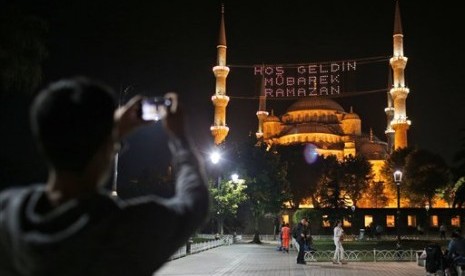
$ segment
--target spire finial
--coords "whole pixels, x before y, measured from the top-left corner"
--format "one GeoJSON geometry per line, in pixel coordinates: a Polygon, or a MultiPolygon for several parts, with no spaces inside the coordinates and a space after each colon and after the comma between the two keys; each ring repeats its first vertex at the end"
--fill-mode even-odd
{"type": "Polygon", "coordinates": [[[353,106],[350,106],[350,113],[353,113],[353,106]]]}
{"type": "Polygon", "coordinates": [[[394,34],[403,34],[402,27],[400,12],[399,4],[399,0],[395,0],[396,4],[395,11],[394,28],[394,34]]]}
{"type": "Polygon", "coordinates": [[[224,3],[222,3],[221,6],[221,20],[220,25],[219,38],[218,45],[226,46],[226,35],[225,30],[224,13],[224,3]]]}
{"type": "Polygon", "coordinates": [[[370,142],[373,142],[373,131],[371,127],[370,130],[370,142]]]}

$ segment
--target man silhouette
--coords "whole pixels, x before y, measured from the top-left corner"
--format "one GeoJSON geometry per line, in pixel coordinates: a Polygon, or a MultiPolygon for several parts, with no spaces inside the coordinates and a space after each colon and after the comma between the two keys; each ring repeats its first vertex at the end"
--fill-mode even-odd
{"type": "Polygon", "coordinates": [[[124,202],[111,196],[100,188],[107,180],[111,170],[112,160],[121,140],[136,128],[149,123],[140,118],[141,96],[136,96],[120,109],[116,109],[116,101],[111,89],[100,83],[83,77],[54,82],[37,96],[31,108],[31,125],[36,141],[48,164],[49,175],[46,183],[6,190],[0,194],[0,276],[19,275],[113,275],[152,275],[189,237],[205,220],[208,212],[209,197],[202,166],[187,140],[181,108],[177,110],[172,105],[163,123],[169,135],[168,143],[173,159],[175,194],[172,198],[163,198],[156,195],[147,195],[124,202]]]}

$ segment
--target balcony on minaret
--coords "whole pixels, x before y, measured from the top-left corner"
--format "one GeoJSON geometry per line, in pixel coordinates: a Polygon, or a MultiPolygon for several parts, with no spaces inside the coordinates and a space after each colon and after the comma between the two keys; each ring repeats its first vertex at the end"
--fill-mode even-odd
{"type": "Polygon", "coordinates": [[[403,56],[395,56],[391,58],[390,59],[390,64],[398,68],[405,68],[408,60],[408,58],[403,56]]]}
{"type": "Polygon", "coordinates": [[[395,99],[398,97],[401,97],[406,98],[410,91],[409,92],[409,88],[405,87],[398,86],[393,88],[389,91],[394,100],[395,99]]]}
{"type": "Polygon", "coordinates": [[[395,128],[396,125],[411,125],[411,121],[409,120],[407,120],[407,116],[405,116],[401,115],[394,118],[391,122],[391,127],[395,128]]]}
{"type": "Polygon", "coordinates": [[[217,94],[219,95],[213,95],[211,98],[211,99],[215,106],[220,107],[226,107],[229,101],[229,97],[225,95],[221,95],[217,94]]]}
{"type": "Polygon", "coordinates": [[[226,66],[216,65],[218,66],[214,66],[212,70],[213,71],[215,76],[218,77],[227,77],[228,74],[230,70],[230,68],[226,66]]]}

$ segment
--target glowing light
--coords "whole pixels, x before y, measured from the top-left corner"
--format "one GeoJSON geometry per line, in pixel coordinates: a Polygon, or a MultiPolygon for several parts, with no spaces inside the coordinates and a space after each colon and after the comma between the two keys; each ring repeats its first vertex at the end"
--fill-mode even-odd
{"type": "Polygon", "coordinates": [[[217,151],[215,151],[211,153],[210,156],[211,161],[213,164],[217,164],[220,161],[221,157],[220,153],[217,151]]]}
{"type": "Polygon", "coordinates": [[[312,164],[313,163],[317,160],[318,156],[317,148],[315,145],[311,144],[307,144],[304,149],[304,156],[305,160],[308,164],[312,164]]]}

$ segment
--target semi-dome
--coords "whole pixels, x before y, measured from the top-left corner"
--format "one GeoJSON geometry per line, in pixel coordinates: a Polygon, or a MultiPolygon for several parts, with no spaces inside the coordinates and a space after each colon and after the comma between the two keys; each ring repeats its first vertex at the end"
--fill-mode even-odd
{"type": "Polygon", "coordinates": [[[362,144],[360,148],[360,153],[368,159],[371,160],[376,160],[385,159],[387,154],[387,152],[386,145],[382,143],[372,142],[367,142],[363,144],[362,144]]]}
{"type": "Polygon", "coordinates": [[[280,122],[280,120],[277,116],[273,115],[269,115],[265,118],[265,122],[280,122]]]}
{"type": "Polygon", "coordinates": [[[330,99],[322,97],[311,97],[307,98],[304,98],[299,100],[290,106],[287,111],[290,112],[294,111],[309,110],[318,110],[316,109],[325,110],[333,110],[341,112],[345,112],[343,108],[336,102],[330,99]]]}
{"type": "Polygon", "coordinates": [[[352,119],[356,119],[360,120],[360,118],[358,114],[354,113],[348,113],[344,115],[343,120],[352,119]]]}

